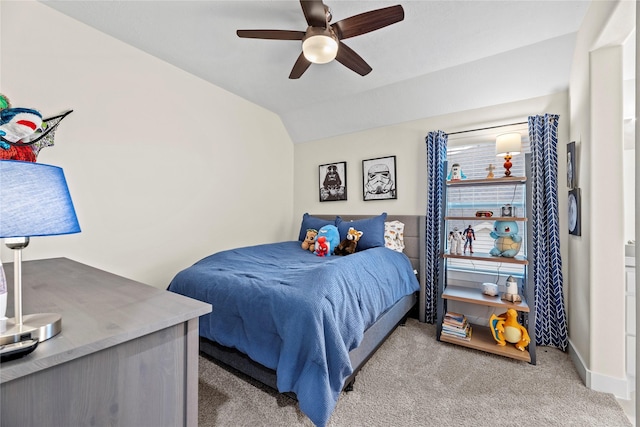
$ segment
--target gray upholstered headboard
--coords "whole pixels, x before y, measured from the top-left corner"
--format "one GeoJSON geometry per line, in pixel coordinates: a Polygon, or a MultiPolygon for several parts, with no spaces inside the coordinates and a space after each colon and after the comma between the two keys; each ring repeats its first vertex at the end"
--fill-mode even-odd
{"type": "MultiPolygon", "coordinates": [[[[425,223],[426,217],[418,215],[387,215],[387,221],[397,220],[405,224],[404,233],[404,237],[405,247],[404,252],[411,261],[413,267],[418,273],[418,278],[420,285],[420,295],[421,305],[424,298],[425,292],[425,229],[425,223]]],[[[356,220],[369,218],[374,215],[339,215],[344,221],[356,220]]],[[[336,215],[319,215],[313,214],[313,216],[329,220],[334,219],[336,215]]]]}

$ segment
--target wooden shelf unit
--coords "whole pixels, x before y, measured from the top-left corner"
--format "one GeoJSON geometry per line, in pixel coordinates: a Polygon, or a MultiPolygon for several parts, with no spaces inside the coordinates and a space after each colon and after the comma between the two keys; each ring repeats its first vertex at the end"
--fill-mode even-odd
{"type": "Polygon", "coordinates": [[[504,185],[523,184],[527,182],[527,177],[525,176],[523,177],[506,177],[486,179],[474,179],[452,180],[446,181],[446,186],[465,186],[469,185],[473,186],[490,185],[504,185]]]}
{"type": "Polygon", "coordinates": [[[473,217],[461,216],[449,216],[445,217],[446,222],[452,220],[473,221],[485,222],[498,221],[507,221],[526,222],[528,218],[524,217],[479,217],[471,216],[473,217]]]}
{"type": "Polygon", "coordinates": [[[505,257],[493,256],[487,253],[475,252],[471,255],[463,254],[464,255],[450,254],[442,254],[443,258],[452,258],[472,260],[481,261],[486,261],[498,263],[506,263],[513,264],[528,265],[528,261],[525,257],[521,256],[509,257],[505,257]]]}
{"type": "Polygon", "coordinates": [[[517,303],[512,302],[501,299],[501,295],[493,296],[489,296],[482,293],[479,289],[450,285],[445,288],[441,298],[469,303],[501,308],[505,310],[512,308],[517,311],[526,312],[530,311],[529,307],[525,300],[517,303]]]}
{"type": "Polygon", "coordinates": [[[511,344],[507,343],[507,346],[499,346],[493,338],[489,327],[473,324],[471,340],[468,341],[444,334],[440,334],[440,341],[446,342],[486,352],[511,358],[531,363],[531,357],[529,351],[521,351],[517,349],[511,344]]]}
{"type": "MultiPolygon", "coordinates": [[[[525,177],[507,177],[488,179],[468,179],[442,182],[443,201],[441,225],[442,229],[440,254],[442,258],[438,288],[437,327],[437,340],[536,364],[535,328],[535,309],[527,303],[534,301],[533,285],[528,257],[533,253],[531,245],[531,228],[528,224],[528,219],[531,215],[531,207],[532,193],[525,177]],[[498,221],[516,221],[524,224],[523,231],[526,235],[526,245],[520,255],[512,258],[495,256],[482,252],[460,255],[445,253],[446,229],[447,221],[491,222],[498,221]],[[496,308],[501,313],[511,308],[519,312],[519,317],[523,326],[528,330],[531,342],[525,351],[517,350],[514,345],[509,343],[505,346],[498,345],[493,336],[489,327],[472,323],[473,332],[469,341],[448,335],[442,333],[442,324],[447,308],[447,301],[455,301],[470,304],[496,308]],[[500,299],[501,295],[495,297],[484,295],[480,289],[447,284],[448,262],[452,259],[460,259],[491,262],[522,266],[524,276],[521,296],[523,301],[515,303],[500,299]],[[471,191],[478,186],[503,186],[505,185],[514,186],[523,185],[525,190],[524,194],[525,216],[517,217],[497,217],[449,216],[448,188],[462,187],[471,191]]],[[[525,155],[525,173],[530,176],[530,155],[525,155]]],[[[479,210],[484,209],[480,205],[479,210]]]]}

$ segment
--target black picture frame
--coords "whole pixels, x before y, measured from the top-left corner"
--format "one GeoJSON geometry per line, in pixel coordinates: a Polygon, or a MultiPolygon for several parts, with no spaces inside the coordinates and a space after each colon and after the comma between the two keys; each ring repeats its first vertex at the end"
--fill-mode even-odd
{"type": "Polygon", "coordinates": [[[567,185],[568,189],[573,189],[577,187],[576,160],[576,145],[575,140],[567,144],[567,185]]]}
{"type": "Polygon", "coordinates": [[[569,233],[572,235],[581,236],[581,193],[579,188],[575,188],[568,191],[568,221],[569,233]]]}
{"type": "Polygon", "coordinates": [[[319,165],[319,202],[336,201],[343,201],[347,200],[347,163],[344,161],[319,165]]]}
{"type": "Polygon", "coordinates": [[[364,201],[377,200],[384,200],[397,199],[396,156],[387,156],[362,161],[363,183],[363,197],[364,201]]]}

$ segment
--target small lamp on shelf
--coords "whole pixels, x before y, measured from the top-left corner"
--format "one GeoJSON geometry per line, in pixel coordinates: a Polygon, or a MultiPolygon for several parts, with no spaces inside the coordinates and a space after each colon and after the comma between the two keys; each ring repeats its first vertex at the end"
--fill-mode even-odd
{"type": "Polygon", "coordinates": [[[511,176],[511,172],[510,169],[512,166],[511,160],[513,155],[520,154],[522,148],[521,139],[521,134],[516,132],[514,133],[509,133],[498,135],[496,139],[496,156],[500,157],[504,157],[505,161],[504,165],[505,171],[505,177],[511,176]]]}
{"type": "Polygon", "coordinates": [[[36,339],[41,342],[53,337],[61,331],[61,315],[54,313],[22,314],[22,250],[28,245],[30,237],[79,233],[80,229],[73,205],[62,169],[54,166],[22,161],[0,160],[0,236],[8,247],[14,250],[14,318],[8,320],[6,325],[7,329],[0,334],[0,345],[9,344],[27,339],[36,339]]]}

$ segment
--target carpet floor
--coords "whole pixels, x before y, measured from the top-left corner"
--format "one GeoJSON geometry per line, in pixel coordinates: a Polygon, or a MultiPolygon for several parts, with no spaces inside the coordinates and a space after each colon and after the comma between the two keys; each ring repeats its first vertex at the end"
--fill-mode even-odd
{"type": "MultiPolygon", "coordinates": [[[[584,386],[567,354],[554,348],[538,347],[537,364],[533,365],[437,341],[435,337],[435,326],[409,319],[406,325],[398,328],[358,374],[353,392],[343,393],[327,426],[500,426],[632,426],[614,395],[592,391],[584,386]]],[[[314,426],[299,409],[296,401],[201,355],[199,362],[199,426],[314,426]]]]}

